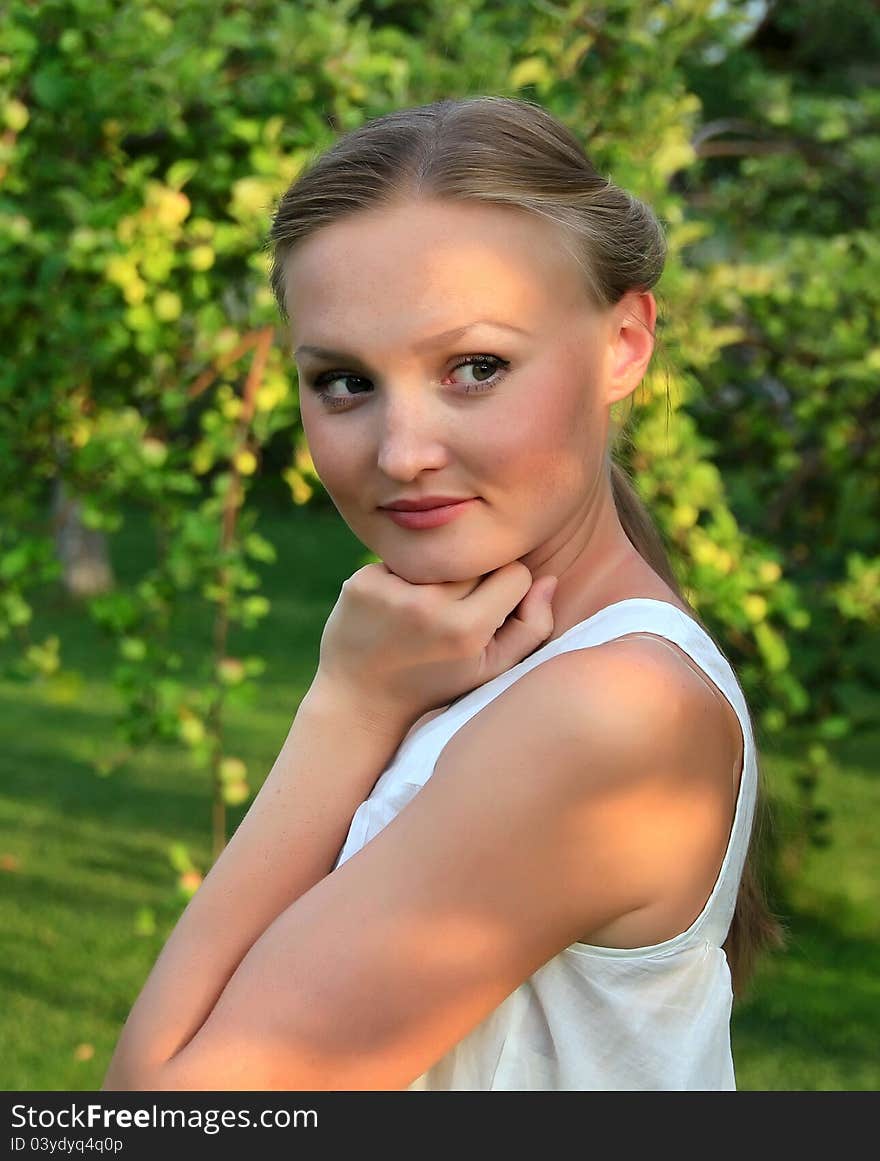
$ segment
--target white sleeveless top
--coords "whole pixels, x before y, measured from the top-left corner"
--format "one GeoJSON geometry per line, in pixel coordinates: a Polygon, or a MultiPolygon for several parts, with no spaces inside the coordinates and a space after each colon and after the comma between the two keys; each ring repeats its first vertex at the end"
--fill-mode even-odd
{"type": "Polygon", "coordinates": [[[731,980],[723,945],[731,921],[752,825],[757,782],[755,743],[748,708],[734,671],[710,636],[693,619],[669,602],[633,597],[610,605],[552,640],[497,677],[476,688],[409,734],[354,816],[334,870],[373,838],[419,791],[432,774],[439,755],[456,731],[518,678],[547,659],[566,651],[592,647],[628,634],[648,632],[671,641],[687,654],[725,696],[737,714],[743,735],[743,765],[734,819],[720,873],[704,908],[688,929],[661,943],[627,950],[576,943],[562,950],[505,998],[487,1017],[412,1084],[408,1090],[735,1090],[730,1036],[731,980]]]}

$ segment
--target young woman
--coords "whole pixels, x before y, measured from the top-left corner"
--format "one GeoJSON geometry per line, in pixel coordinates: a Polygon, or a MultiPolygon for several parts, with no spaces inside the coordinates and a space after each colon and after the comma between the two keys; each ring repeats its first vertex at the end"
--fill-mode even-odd
{"type": "Polygon", "coordinates": [[[748,858],[758,790],[758,758],[748,709],[734,671],[680,592],[656,531],[612,453],[611,406],[636,390],[652,357],[664,239],[651,210],[595,171],[574,136],[537,104],[500,97],[474,97],[398,111],[351,132],[313,162],[280,200],[272,225],[273,285],[295,349],[303,424],[316,469],[345,522],[380,559],[347,579],[323,632],[316,673],[273,768],[236,833],[188,905],[129,1015],[104,1082],[104,1089],[246,1090],[730,1089],[736,1087],[730,1040],[731,1005],[758,951],[777,937],[748,858]]]}

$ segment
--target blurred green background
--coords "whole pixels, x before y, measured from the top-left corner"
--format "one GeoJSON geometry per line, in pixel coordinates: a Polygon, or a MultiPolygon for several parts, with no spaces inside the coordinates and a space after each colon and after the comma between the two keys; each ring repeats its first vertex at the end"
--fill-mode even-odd
{"type": "Polygon", "coordinates": [[[683,588],[734,664],[750,702],[773,813],[765,866],[773,903],[790,929],[787,951],[767,961],[734,1016],[734,1053],[740,1089],[877,1089],[880,1078],[878,820],[880,557],[878,538],[880,299],[877,186],[880,178],[880,15],[873,3],[716,2],[384,2],[252,3],[73,0],[11,2],[0,13],[0,319],[5,357],[0,366],[0,924],[3,942],[0,1086],[9,1090],[97,1090],[127,1012],[182,909],[268,773],[314,671],[322,628],[343,580],[368,558],[324,494],[301,435],[296,378],[267,284],[263,241],[274,201],[305,164],[344,131],[394,108],[483,93],[537,100],[573,129],[600,170],[650,202],[667,228],[671,255],[659,288],[661,344],[618,451],[662,533],[683,588]]]}

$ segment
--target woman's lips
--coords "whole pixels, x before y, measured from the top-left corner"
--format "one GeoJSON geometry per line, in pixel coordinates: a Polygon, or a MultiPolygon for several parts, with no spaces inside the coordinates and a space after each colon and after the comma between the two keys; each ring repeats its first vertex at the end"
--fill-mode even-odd
{"type": "Polygon", "coordinates": [[[477,498],[472,498],[467,500],[456,503],[418,511],[404,511],[385,508],[381,510],[398,525],[408,529],[417,530],[433,528],[447,523],[465,512],[469,507],[477,502],[477,498]]]}

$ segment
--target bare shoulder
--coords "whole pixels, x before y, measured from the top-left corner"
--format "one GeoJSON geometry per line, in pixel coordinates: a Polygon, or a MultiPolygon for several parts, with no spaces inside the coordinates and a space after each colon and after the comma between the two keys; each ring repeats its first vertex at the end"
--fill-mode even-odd
{"type": "Polygon", "coordinates": [[[607,675],[608,688],[613,689],[633,683],[633,695],[653,702],[642,707],[648,716],[653,708],[663,718],[666,714],[671,727],[682,726],[687,737],[696,743],[703,757],[716,754],[721,768],[729,769],[742,759],[742,732],[737,713],[727,698],[692,657],[671,640],[649,632],[638,632],[614,639],[594,649],[575,651],[573,655],[586,672],[591,670],[591,680],[603,685],[600,675],[607,675]]]}
{"type": "Polygon", "coordinates": [[[568,803],[571,816],[571,882],[602,882],[610,903],[603,921],[590,925],[586,906],[580,942],[633,948],[661,942],[686,929],[702,909],[716,879],[726,849],[736,803],[741,755],[721,701],[735,718],[731,706],[674,650],[656,637],[627,636],[593,647],[566,651],[533,667],[456,732],[442,753],[436,769],[486,769],[492,764],[495,793],[528,794],[536,820],[552,797],[568,803]],[[618,899],[610,883],[620,887],[618,899]]]}
{"type": "Polygon", "coordinates": [[[621,755],[620,772],[643,752],[664,753],[680,759],[678,769],[683,773],[692,767],[712,775],[712,769],[730,771],[741,743],[737,716],[726,699],[684,652],[667,640],[651,634],[632,634],[595,646],[565,651],[536,665],[491,702],[454,735],[450,743],[467,747],[469,738],[480,738],[482,743],[509,745],[511,737],[520,745],[533,732],[589,743],[593,754],[603,744],[621,755]]]}

